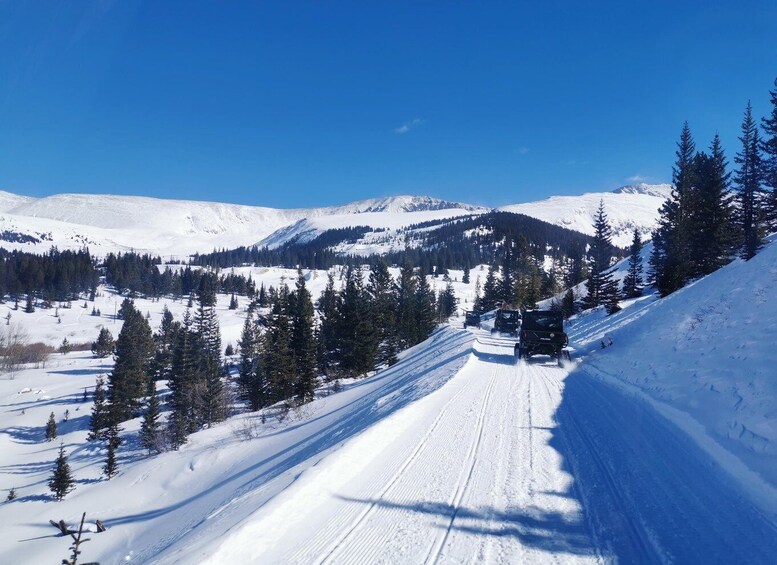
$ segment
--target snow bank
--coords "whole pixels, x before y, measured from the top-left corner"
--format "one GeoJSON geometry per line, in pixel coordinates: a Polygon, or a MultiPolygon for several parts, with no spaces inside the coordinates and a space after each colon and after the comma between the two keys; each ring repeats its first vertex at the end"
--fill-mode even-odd
{"type": "Polygon", "coordinates": [[[569,323],[570,340],[587,357],[581,368],[596,376],[630,385],[650,400],[664,406],[663,412],[696,438],[753,493],[770,497],[771,509],[777,508],[777,350],[774,346],[777,319],[777,243],[772,243],[749,262],[738,260],[660,301],[651,295],[622,303],[624,310],[610,317],[597,310],[577,317],[569,323]],[[606,332],[613,336],[614,346],[602,349],[599,341],[606,332]]]}

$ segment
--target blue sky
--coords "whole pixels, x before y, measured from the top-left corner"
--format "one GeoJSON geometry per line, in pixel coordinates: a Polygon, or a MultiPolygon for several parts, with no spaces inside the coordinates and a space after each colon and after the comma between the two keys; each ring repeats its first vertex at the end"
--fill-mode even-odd
{"type": "Polygon", "coordinates": [[[616,187],[636,180],[669,181],[675,143],[683,121],[688,120],[699,145],[706,146],[717,130],[732,161],[742,113],[749,98],[758,116],[768,112],[768,92],[777,74],[777,2],[360,2],[158,2],[0,1],[0,189],[37,196],[61,192],[115,193],[212,200],[282,207],[328,205],[367,197],[412,193],[493,206],[616,187]]]}

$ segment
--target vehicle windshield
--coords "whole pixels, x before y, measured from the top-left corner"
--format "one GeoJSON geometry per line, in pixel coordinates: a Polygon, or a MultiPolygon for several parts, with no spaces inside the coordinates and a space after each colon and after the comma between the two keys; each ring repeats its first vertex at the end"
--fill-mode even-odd
{"type": "Polygon", "coordinates": [[[562,322],[560,317],[556,314],[548,314],[536,314],[526,315],[523,322],[527,327],[531,328],[553,330],[562,330],[562,322]]]}
{"type": "Polygon", "coordinates": [[[517,312],[509,311],[502,311],[501,316],[503,319],[512,320],[517,319],[518,315],[518,313],[517,312]]]}

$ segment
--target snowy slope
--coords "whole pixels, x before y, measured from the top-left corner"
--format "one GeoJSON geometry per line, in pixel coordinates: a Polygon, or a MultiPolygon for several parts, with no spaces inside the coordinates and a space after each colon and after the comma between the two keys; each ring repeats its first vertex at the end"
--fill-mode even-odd
{"type": "Polygon", "coordinates": [[[624,310],[608,318],[599,310],[578,316],[570,326],[570,338],[578,348],[589,353],[585,367],[590,373],[608,380],[626,383],[635,391],[664,406],[686,423],[688,429],[708,438],[712,451],[720,455],[720,464],[727,465],[760,496],[777,507],[777,351],[774,346],[777,325],[777,243],[773,242],[749,262],[738,260],[662,300],[649,296],[622,303],[624,310]],[[614,346],[601,350],[600,339],[606,333],[613,337],[614,346]]]}
{"type": "MultiPolygon", "coordinates": [[[[339,394],[322,387],[317,400],[281,420],[276,409],[267,409],[265,422],[256,414],[243,414],[194,435],[183,449],[148,459],[136,447],[137,420],[126,423],[118,476],[109,482],[99,478],[105,450],[84,442],[91,403],[80,401],[83,387],[92,386],[96,375],[110,370],[110,361],[91,359],[88,354],[55,355],[47,366],[0,377],[0,492],[16,486],[19,500],[0,505],[0,562],[56,562],[65,556],[69,542],[46,523],[50,518],[75,522],[83,511],[109,526],[84,546],[83,560],[117,563],[499,562],[504,563],[653,562],[768,563],[777,552],[772,452],[752,442],[728,421],[731,415],[747,429],[773,438],[777,400],[772,369],[777,361],[762,336],[777,327],[773,296],[777,279],[777,243],[748,263],[736,263],[663,301],[650,297],[624,303],[624,312],[605,319],[598,311],[580,317],[569,327],[578,361],[563,368],[541,357],[516,365],[510,348],[494,347],[486,331],[459,329],[460,320],[403,354],[399,364],[362,381],[347,382],[339,394]],[[43,425],[53,410],[79,484],[63,502],[48,501],[46,483],[58,444],[42,441],[43,425]],[[597,343],[605,331],[614,335],[614,346],[601,350],[597,343]],[[741,402],[724,385],[737,387],[741,402]]],[[[51,344],[66,336],[96,335],[97,321],[75,304],[58,325],[50,312],[11,315],[51,344]]],[[[226,342],[234,340],[245,313],[225,310],[226,297],[220,297],[218,312],[226,342]]],[[[295,274],[288,269],[250,269],[255,279],[274,284],[295,274]]],[[[156,327],[164,302],[137,300],[156,327]]],[[[323,271],[306,273],[314,296],[326,280],[323,271]]],[[[477,268],[471,285],[455,284],[458,293],[470,300],[477,268]]],[[[107,293],[97,298],[105,314],[116,299],[107,293]]],[[[169,303],[178,319],[185,304],[169,303]]]]}
{"type": "MultiPolygon", "coordinates": [[[[279,209],[218,203],[160,199],[128,196],[64,194],[35,199],[0,191],[0,232],[8,232],[0,246],[12,249],[44,251],[55,245],[61,249],[76,249],[87,245],[94,254],[101,255],[110,252],[131,250],[181,258],[192,253],[259,244],[275,247],[296,239],[304,242],[329,229],[365,225],[376,229],[356,243],[340,246],[336,251],[358,254],[382,253],[403,248],[406,228],[413,224],[488,212],[486,208],[420,196],[400,196],[363,200],[340,206],[305,209],[279,209]],[[20,240],[15,234],[31,236],[33,241],[20,240]]],[[[502,210],[521,213],[588,234],[592,233],[592,218],[600,199],[604,199],[615,232],[614,243],[625,246],[629,243],[631,230],[636,226],[646,235],[654,225],[658,208],[669,189],[667,185],[638,185],[619,189],[611,193],[594,193],[578,196],[554,197],[543,201],[505,206],[502,210]]]]}
{"type": "Polygon", "coordinates": [[[671,191],[671,184],[649,185],[645,183],[621,187],[612,192],[587,193],[579,196],[555,196],[542,201],[504,206],[500,210],[528,215],[538,219],[589,235],[594,235],[593,219],[602,200],[604,207],[613,230],[613,244],[624,248],[631,243],[634,228],[638,228],[643,236],[643,240],[649,238],[658,218],[658,210],[671,191]]]}
{"type": "Polygon", "coordinates": [[[79,248],[86,242],[94,253],[101,254],[113,251],[135,250],[170,256],[183,256],[196,252],[207,252],[217,248],[231,248],[256,244],[276,232],[304,220],[316,220],[318,229],[329,229],[326,217],[336,217],[332,226],[353,225],[404,225],[485,210],[465,204],[454,203],[422,196],[401,196],[363,200],[340,206],[305,209],[279,209],[218,203],[159,199],[129,196],[62,194],[38,199],[22,197],[0,192],[0,229],[30,234],[43,240],[40,244],[15,244],[11,242],[0,242],[5,247],[13,248],[47,250],[52,244],[62,248],[79,248]],[[45,239],[35,234],[47,234],[45,239]]]}

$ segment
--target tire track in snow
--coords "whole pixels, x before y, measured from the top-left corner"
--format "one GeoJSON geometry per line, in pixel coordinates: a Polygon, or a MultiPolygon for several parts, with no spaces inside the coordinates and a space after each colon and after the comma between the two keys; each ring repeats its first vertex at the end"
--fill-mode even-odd
{"type": "Polygon", "coordinates": [[[427,431],[411,453],[405,460],[386,485],[378,494],[375,499],[357,518],[347,529],[345,533],[328,549],[326,555],[319,561],[322,565],[332,562],[333,557],[343,545],[347,543],[360,526],[374,511],[378,506],[378,502],[383,499],[400,479],[406,470],[417,458],[419,454],[427,444],[429,437],[431,437],[459,397],[469,388],[464,386],[449,399],[427,431]]]}
{"type": "Polygon", "coordinates": [[[465,494],[470,483],[478,458],[480,445],[482,441],[487,410],[494,387],[498,378],[497,371],[494,371],[491,376],[491,380],[483,401],[480,412],[475,437],[466,458],[468,470],[464,482],[459,483],[453,496],[451,503],[453,510],[445,532],[441,539],[433,543],[427,558],[423,560],[426,563],[437,563],[441,556],[443,549],[452,529],[460,508],[461,501],[465,494]]]}

